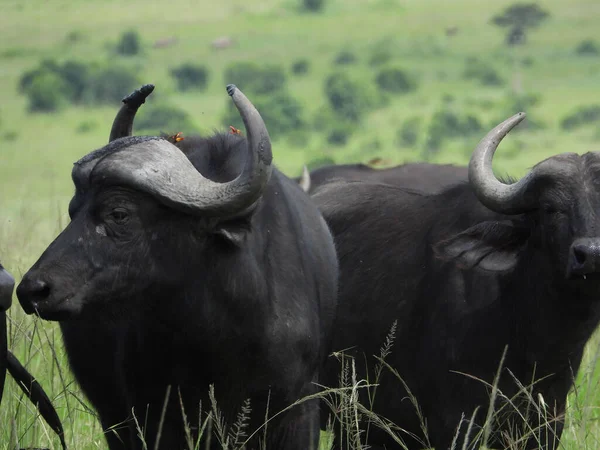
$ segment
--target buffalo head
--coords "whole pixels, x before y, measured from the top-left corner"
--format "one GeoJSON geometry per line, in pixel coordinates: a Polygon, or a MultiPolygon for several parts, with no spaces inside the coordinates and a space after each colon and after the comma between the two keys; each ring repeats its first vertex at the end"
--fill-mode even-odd
{"type": "Polygon", "coordinates": [[[551,157],[535,165],[525,177],[514,183],[506,183],[496,178],[492,169],[492,159],[499,144],[509,131],[525,118],[525,113],[519,113],[494,128],[479,144],[472,156],[469,167],[469,179],[475,194],[481,203],[494,212],[504,215],[503,219],[483,222],[440,244],[437,249],[442,255],[457,259],[467,266],[478,266],[486,270],[501,271],[514,269],[525,249],[530,256],[543,255],[540,260],[520,261],[524,264],[551,263],[557,277],[571,279],[600,278],[600,153],[588,153],[582,156],[572,153],[565,153],[551,157]]]}
{"type": "Polygon", "coordinates": [[[108,145],[85,156],[75,163],[72,173],[75,192],[69,206],[71,221],[24,277],[17,289],[17,294],[24,310],[50,320],[62,320],[95,310],[95,306],[110,301],[114,308],[124,307],[125,299],[140,298],[149,293],[160,296],[163,290],[166,297],[185,278],[196,278],[203,273],[190,273],[189,264],[194,261],[209,268],[215,265],[216,246],[236,245],[248,228],[248,219],[259,203],[272,171],[272,158],[270,138],[262,117],[242,92],[233,85],[228,85],[227,89],[245,124],[247,138],[230,137],[234,145],[245,147],[238,170],[230,179],[220,182],[207,178],[197,170],[182,150],[164,138],[148,136],[131,136],[133,120],[137,110],[154,86],[147,85],[124,100],[124,104],[114,121],[108,145]]]}

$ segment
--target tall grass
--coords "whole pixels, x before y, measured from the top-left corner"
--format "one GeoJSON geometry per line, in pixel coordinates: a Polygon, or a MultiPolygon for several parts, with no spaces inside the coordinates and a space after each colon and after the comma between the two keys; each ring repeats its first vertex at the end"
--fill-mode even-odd
{"type": "MultiPolygon", "coordinates": [[[[364,355],[375,364],[371,379],[358,379],[354,358],[338,351],[329,357],[340,360],[339,385],[334,387],[322,386],[323,392],[298,400],[283,411],[272,411],[259,430],[247,429],[252,410],[250,401],[242,402],[235,422],[231,425],[225,422],[215,399],[213,387],[209,387],[211,404],[202,409],[198,424],[186,424],[187,445],[189,450],[201,450],[199,439],[193,440],[192,425],[200,437],[211,435],[224,450],[242,450],[246,442],[259,433],[264,444],[268,431],[268,423],[280,414],[305,401],[318,398],[328,406],[330,417],[328,431],[322,433],[320,450],[329,449],[334,440],[345,450],[366,450],[369,446],[369,430],[375,427],[383,430],[393,438],[400,448],[405,448],[406,430],[373,411],[379,380],[384,372],[391,373],[400,387],[404,387],[421,421],[422,433],[427,437],[426,417],[422,415],[417,398],[413,396],[401,377],[403,368],[390,367],[385,358],[402,342],[395,342],[396,325],[395,323],[377,355],[364,355]]],[[[554,433],[557,420],[566,420],[561,446],[565,449],[596,449],[600,444],[598,389],[599,380],[600,337],[597,333],[589,343],[574,388],[569,396],[566,418],[553,417],[551,408],[541,396],[535,397],[532,389],[540,380],[513,380],[519,387],[519,392],[510,398],[499,389],[497,375],[493,383],[477,380],[489,387],[490,401],[483,424],[475,426],[474,418],[477,411],[469,412],[458,425],[453,448],[470,449],[476,443],[485,447],[491,434],[501,426],[505,431],[502,437],[507,449],[520,450],[529,437],[537,437],[554,433]],[[509,423],[505,421],[512,416],[516,413],[519,420],[509,423]]],[[[16,307],[10,315],[10,346],[48,392],[64,423],[69,449],[101,449],[106,447],[97,416],[84,397],[69,371],[63,346],[55,326],[39,320],[25,320],[16,307]]],[[[7,424],[0,429],[0,449],[14,449],[16,443],[21,446],[46,446],[52,449],[60,449],[59,441],[14,383],[9,380],[0,413],[0,423],[7,424]]],[[[144,438],[144,417],[137,412],[136,423],[140,437],[144,438]]],[[[165,395],[165,405],[168,398],[180,393],[169,387],[165,395]]],[[[498,365],[498,374],[503,368],[504,356],[498,365]]],[[[425,438],[424,449],[429,444],[425,438]]],[[[469,374],[460,375],[473,378],[469,374]]]]}

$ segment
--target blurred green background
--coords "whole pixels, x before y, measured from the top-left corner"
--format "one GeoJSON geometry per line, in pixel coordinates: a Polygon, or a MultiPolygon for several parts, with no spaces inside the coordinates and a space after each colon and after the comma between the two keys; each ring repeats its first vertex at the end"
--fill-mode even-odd
{"type": "MultiPolygon", "coordinates": [[[[382,167],[412,161],[466,163],[477,141],[493,126],[518,111],[527,111],[528,119],[501,144],[495,163],[497,172],[519,176],[544,157],[563,152],[600,151],[600,102],[598,86],[600,71],[600,3],[596,0],[552,0],[533,2],[463,0],[251,0],[191,1],[1,0],[0,5],[0,258],[19,279],[68,221],[66,209],[73,190],[69,174],[74,160],[107,142],[111,124],[122,97],[146,82],[157,87],[137,116],[134,134],[205,133],[242,126],[224,86],[235,82],[255,104],[267,122],[274,145],[275,164],[290,176],[297,176],[305,163],[311,168],[330,163],[369,162],[382,167]]],[[[102,432],[68,372],[57,325],[31,319],[15,304],[10,314],[10,345],[53,396],[75,448],[103,448],[102,432]]],[[[565,443],[568,448],[598,447],[596,350],[598,338],[593,340],[579,377],[580,388],[570,400],[583,406],[571,410],[565,443]]],[[[0,421],[14,425],[0,428],[0,450],[14,428],[24,444],[49,442],[44,426],[10,383],[0,414],[0,421]]]]}

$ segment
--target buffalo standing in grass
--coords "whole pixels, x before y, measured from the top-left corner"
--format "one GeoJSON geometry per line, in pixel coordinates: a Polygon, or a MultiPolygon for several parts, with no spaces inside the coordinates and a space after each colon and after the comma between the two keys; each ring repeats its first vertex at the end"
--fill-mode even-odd
{"type": "MultiPolygon", "coordinates": [[[[187,449],[182,407],[194,441],[198,434],[199,406],[209,410],[209,385],[213,384],[217,402],[228,425],[232,426],[246,399],[250,399],[251,416],[247,436],[269,418],[295,401],[316,391],[320,366],[329,352],[337,289],[337,262],[333,239],[317,208],[295,183],[273,168],[270,138],[261,116],[240,90],[230,84],[227,89],[244,121],[247,138],[229,134],[185,140],[130,136],[135,112],[153,88],[150,84],[126,98],[112,128],[110,144],[76,161],[72,175],[76,190],[69,207],[71,222],[27,273],[16,292],[26,312],[59,321],[71,367],[81,387],[98,412],[111,450],[143,448],[136,427],[142,428],[148,449],[157,448],[157,436],[161,428],[159,449],[187,449]]],[[[266,449],[317,449],[319,440],[318,401],[306,401],[271,420],[266,427],[266,449]]],[[[263,429],[248,442],[246,449],[258,449],[263,429]]],[[[211,448],[221,448],[213,436],[211,448]]]]}
{"type": "Polygon", "coordinates": [[[7,339],[6,312],[10,307],[12,303],[12,294],[14,286],[14,280],[11,274],[7,272],[0,263],[0,403],[1,405],[3,394],[6,374],[7,370],[25,394],[36,406],[42,416],[50,426],[59,436],[62,448],[66,450],[66,446],[63,428],[59,418],[47,395],[43,389],[30,373],[24,368],[18,360],[7,348],[7,339]]]}
{"type": "Polygon", "coordinates": [[[428,192],[437,192],[450,186],[468,180],[468,168],[449,164],[443,165],[424,163],[408,163],[399,166],[383,169],[378,169],[362,164],[333,165],[321,167],[310,172],[304,167],[302,176],[295,179],[300,185],[304,191],[312,195],[318,187],[336,180],[361,181],[384,183],[407,188],[411,188],[428,192]]]}
{"type": "MultiPolygon", "coordinates": [[[[460,420],[463,413],[468,421],[478,406],[475,424],[484,424],[493,383],[506,346],[507,352],[500,373],[495,411],[487,442],[489,448],[507,447],[511,433],[527,435],[519,448],[557,449],[563,427],[566,399],[580,365],[585,345],[600,321],[600,153],[562,154],[541,161],[522,180],[510,184],[497,180],[492,171],[492,158],[501,139],[525,116],[521,113],[500,124],[483,139],[474,152],[469,167],[470,184],[460,184],[433,195],[419,194],[388,185],[338,181],[321,187],[313,196],[334,234],[340,265],[340,290],[337,319],[334,329],[334,350],[353,348],[360,379],[366,377],[363,353],[368,357],[371,382],[376,361],[370,357],[378,354],[393,323],[397,319],[396,342],[386,362],[398,371],[414,395],[424,417],[430,443],[438,450],[449,449],[458,428],[457,449],[462,447],[468,425],[460,420]],[[527,387],[534,383],[529,399],[514,378],[527,387]]],[[[387,371],[376,392],[374,411],[416,436],[400,433],[410,450],[425,447],[417,440],[426,441],[415,409],[400,381],[387,371]]],[[[397,448],[389,436],[371,424],[368,444],[397,448]]],[[[323,384],[337,386],[338,364],[331,359],[323,384]]],[[[471,439],[480,431],[476,425],[471,431],[471,439]]],[[[366,393],[361,398],[368,408],[366,393]]]]}

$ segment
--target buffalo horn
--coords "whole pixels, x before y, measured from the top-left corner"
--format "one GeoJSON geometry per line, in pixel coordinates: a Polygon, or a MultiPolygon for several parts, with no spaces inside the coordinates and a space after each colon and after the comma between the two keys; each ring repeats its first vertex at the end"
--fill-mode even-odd
{"type": "Polygon", "coordinates": [[[310,189],[311,183],[310,173],[309,172],[306,165],[304,165],[301,177],[299,181],[300,186],[304,192],[308,193],[310,189]]]}
{"type": "Polygon", "coordinates": [[[59,437],[63,450],[67,450],[63,427],[58,415],[48,396],[36,379],[28,372],[11,352],[7,352],[7,356],[8,370],[11,375],[17,384],[30,400],[35,404],[43,418],[59,437]]]}
{"type": "Polygon", "coordinates": [[[123,105],[117,114],[113,122],[109,139],[109,143],[117,139],[132,135],[133,124],[136,113],[140,106],[145,103],[145,99],[153,92],[155,86],[151,84],[147,84],[122,99],[123,105]]]}
{"type": "Polygon", "coordinates": [[[525,177],[513,184],[506,184],[497,179],[492,170],[492,162],[495,151],[502,140],[510,131],[526,117],[525,112],[520,112],[501,123],[489,132],[480,142],[473,153],[469,165],[469,180],[479,201],[494,212],[509,214],[519,214],[532,208],[530,200],[525,195],[525,188],[530,182],[534,175],[534,171],[530,171],[525,177]]]}
{"type": "Polygon", "coordinates": [[[205,178],[193,165],[181,150],[167,141],[159,138],[148,138],[129,146],[129,151],[119,151],[99,161],[93,171],[93,175],[105,180],[110,179],[150,194],[164,203],[174,208],[191,214],[225,218],[231,218],[243,214],[253,208],[259,200],[270,177],[272,160],[271,143],[267,129],[259,113],[242,92],[233,85],[228,85],[227,89],[245,124],[247,140],[246,150],[247,154],[244,166],[240,174],[232,181],[221,183],[205,178]]]}

